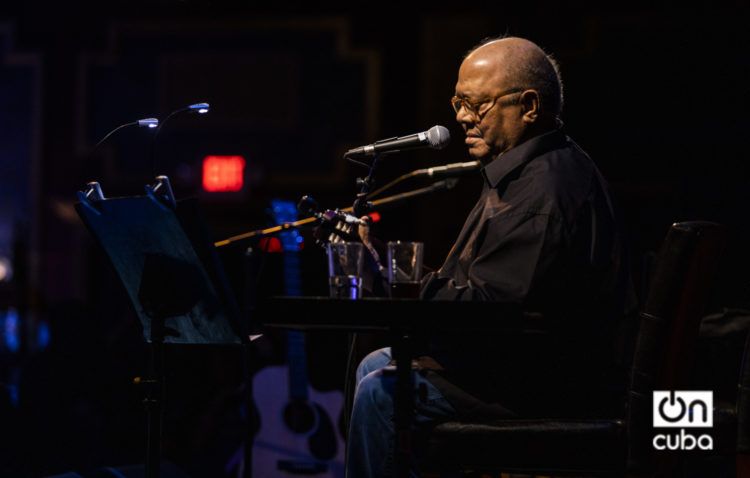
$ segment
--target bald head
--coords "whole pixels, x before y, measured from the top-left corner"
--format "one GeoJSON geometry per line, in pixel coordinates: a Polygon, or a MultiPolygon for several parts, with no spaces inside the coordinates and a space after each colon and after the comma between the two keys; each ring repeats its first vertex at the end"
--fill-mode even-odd
{"type": "Polygon", "coordinates": [[[461,65],[452,102],[457,120],[466,133],[466,145],[471,156],[484,162],[492,160],[504,152],[535,136],[549,132],[560,125],[559,117],[562,107],[562,87],[555,63],[536,44],[524,39],[511,37],[486,41],[475,48],[465,57],[461,65]]]}
{"type": "Polygon", "coordinates": [[[477,68],[486,71],[488,79],[493,82],[500,88],[521,87],[538,90],[540,97],[543,111],[557,119],[562,111],[563,101],[563,95],[562,84],[557,63],[538,46],[534,43],[526,39],[515,37],[502,38],[485,40],[467,54],[461,68],[477,68]]]}

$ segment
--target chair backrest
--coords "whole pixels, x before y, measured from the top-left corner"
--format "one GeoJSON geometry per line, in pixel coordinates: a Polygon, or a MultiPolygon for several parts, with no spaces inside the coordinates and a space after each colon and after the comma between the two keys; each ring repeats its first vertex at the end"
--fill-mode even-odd
{"type": "MultiPolygon", "coordinates": [[[[657,256],[645,305],[642,310],[640,325],[634,356],[628,402],[628,468],[633,471],[648,470],[662,467],[657,462],[652,443],[654,433],[652,417],[653,390],[680,390],[687,386],[701,319],[703,315],[717,268],[719,256],[724,244],[725,232],[723,227],[712,222],[696,222],[673,223],[657,256]]],[[[665,453],[658,456],[664,459],[665,453]]]]}
{"type": "Polygon", "coordinates": [[[738,423],[737,452],[743,455],[750,455],[750,332],[748,332],[745,344],[740,376],[739,380],[737,406],[738,423]]]}

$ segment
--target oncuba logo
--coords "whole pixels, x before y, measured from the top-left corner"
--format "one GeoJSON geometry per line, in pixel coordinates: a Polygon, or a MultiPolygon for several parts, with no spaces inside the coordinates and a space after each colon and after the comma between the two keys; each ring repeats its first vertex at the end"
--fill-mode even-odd
{"type": "Polygon", "coordinates": [[[657,434],[653,440],[653,447],[658,450],[693,450],[697,448],[701,450],[713,450],[713,441],[711,436],[707,434],[696,436],[686,432],[685,428],[713,428],[713,391],[653,391],[653,427],[658,428],[680,428],[679,433],[669,433],[657,434]]]}

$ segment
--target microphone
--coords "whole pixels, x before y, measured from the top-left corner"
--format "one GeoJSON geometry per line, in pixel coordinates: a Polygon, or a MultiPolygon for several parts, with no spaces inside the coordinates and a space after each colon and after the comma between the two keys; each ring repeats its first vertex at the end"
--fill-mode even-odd
{"type": "Polygon", "coordinates": [[[145,127],[150,129],[157,128],[159,124],[159,120],[155,118],[146,118],[135,121],[127,123],[120,125],[112,130],[108,133],[92,148],[91,153],[92,153],[103,143],[116,132],[126,127],[133,126],[145,127]]]}
{"type": "Polygon", "coordinates": [[[482,165],[480,161],[470,161],[472,162],[454,163],[440,166],[417,170],[413,172],[413,176],[439,177],[450,176],[455,176],[480,169],[482,165]]]}
{"type": "Polygon", "coordinates": [[[395,153],[404,150],[422,148],[443,149],[450,142],[450,135],[448,129],[440,125],[436,125],[426,131],[402,137],[395,137],[378,141],[372,144],[351,149],[343,157],[348,158],[359,156],[373,156],[379,154],[395,153]]]}

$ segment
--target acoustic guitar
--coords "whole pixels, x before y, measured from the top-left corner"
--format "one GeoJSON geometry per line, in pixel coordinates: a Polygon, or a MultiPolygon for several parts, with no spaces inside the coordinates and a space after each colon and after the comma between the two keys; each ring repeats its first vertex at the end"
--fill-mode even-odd
{"type": "MultiPolygon", "coordinates": [[[[320,392],[309,386],[305,348],[305,335],[300,332],[288,332],[287,337],[287,352],[288,366],[273,366],[262,369],[255,374],[253,381],[254,399],[260,419],[259,430],[255,438],[252,453],[252,477],[257,478],[266,478],[302,476],[312,476],[324,478],[343,478],[345,445],[336,425],[343,406],[343,394],[339,392],[320,392]]],[[[301,295],[299,250],[301,239],[296,230],[279,233],[284,253],[285,295],[301,295]]],[[[296,220],[296,208],[293,202],[274,201],[272,205],[274,218],[280,224],[296,220]]]]}

